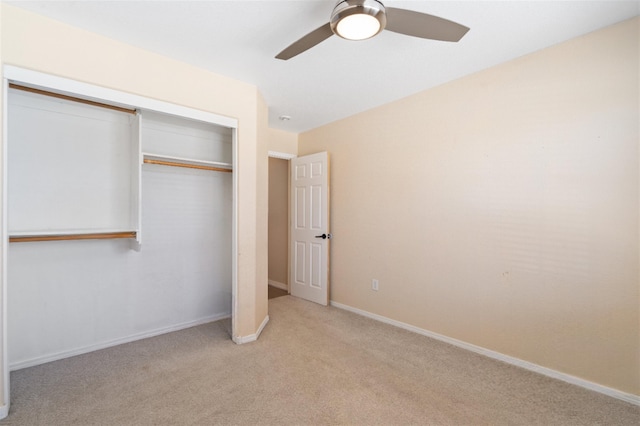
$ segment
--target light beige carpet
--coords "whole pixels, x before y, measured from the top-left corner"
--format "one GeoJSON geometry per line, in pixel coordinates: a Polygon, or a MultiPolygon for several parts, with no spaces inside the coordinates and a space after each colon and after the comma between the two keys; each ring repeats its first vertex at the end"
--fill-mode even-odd
{"type": "Polygon", "coordinates": [[[258,342],[237,346],[229,340],[224,323],[218,322],[14,372],[11,377],[12,405],[10,416],[1,425],[281,425],[285,424],[304,425],[636,425],[640,424],[639,407],[539,375],[335,308],[326,308],[285,295],[269,301],[270,320],[258,342]]]}

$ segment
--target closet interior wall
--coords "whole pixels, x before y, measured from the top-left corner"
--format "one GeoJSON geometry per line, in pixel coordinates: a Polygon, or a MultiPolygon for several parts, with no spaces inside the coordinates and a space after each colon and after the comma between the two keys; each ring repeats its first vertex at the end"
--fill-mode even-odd
{"type": "Polygon", "coordinates": [[[34,235],[85,235],[93,233],[128,232],[129,238],[82,239],[10,243],[7,256],[9,366],[13,370],[202,323],[230,317],[232,298],[232,128],[145,110],[132,113],[11,89],[8,94],[8,224],[10,237],[34,235]]]}

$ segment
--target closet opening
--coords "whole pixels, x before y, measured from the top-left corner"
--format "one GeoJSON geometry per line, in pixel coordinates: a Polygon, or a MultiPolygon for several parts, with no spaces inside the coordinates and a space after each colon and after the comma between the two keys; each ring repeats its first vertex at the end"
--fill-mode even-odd
{"type": "Polygon", "coordinates": [[[15,67],[5,65],[3,110],[4,172],[2,281],[5,399],[9,397],[9,371],[218,320],[230,319],[230,338],[235,335],[237,280],[237,121],[227,117],[15,67]]]}

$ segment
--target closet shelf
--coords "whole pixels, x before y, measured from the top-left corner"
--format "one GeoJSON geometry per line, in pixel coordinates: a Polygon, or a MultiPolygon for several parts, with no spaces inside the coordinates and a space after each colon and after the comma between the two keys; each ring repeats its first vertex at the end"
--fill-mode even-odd
{"type": "Polygon", "coordinates": [[[198,169],[203,170],[226,172],[232,172],[232,164],[228,163],[193,159],[143,152],[143,162],[147,164],[151,164],[198,169]]]}
{"type": "Polygon", "coordinates": [[[109,239],[126,239],[130,238],[135,239],[137,236],[137,231],[133,230],[105,230],[99,231],[91,230],[73,231],[35,231],[10,233],[9,238],[9,243],[20,242],[58,241],[69,240],[109,239]]]}

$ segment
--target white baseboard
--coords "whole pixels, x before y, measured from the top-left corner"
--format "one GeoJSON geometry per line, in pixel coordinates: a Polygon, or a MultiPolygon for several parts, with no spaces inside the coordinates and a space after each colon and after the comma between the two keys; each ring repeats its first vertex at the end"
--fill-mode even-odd
{"type": "Polygon", "coordinates": [[[627,393],[567,374],[494,351],[462,341],[404,323],[333,301],[331,301],[331,306],[345,310],[425,336],[498,360],[531,371],[575,385],[639,406],[640,406],[640,396],[627,393]]]}
{"type": "Polygon", "coordinates": [[[253,342],[257,340],[261,334],[263,330],[269,321],[269,316],[267,315],[259,327],[256,333],[246,336],[235,336],[231,339],[237,344],[241,344],[253,342]]]}
{"type": "Polygon", "coordinates": [[[60,352],[11,363],[9,365],[10,372],[12,371],[34,366],[58,360],[73,356],[79,355],[114,346],[160,335],[192,327],[199,325],[224,319],[230,318],[230,314],[219,314],[162,328],[136,334],[95,344],[60,352]]]}
{"type": "Polygon", "coordinates": [[[283,290],[288,291],[288,287],[286,284],[272,280],[268,280],[268,285],[278,288],[283,290]]]}
{"type": "Polygon", "coordinates": [[[0,406],[0,420],[5,418],[8,416],[9,412],[9,404],[5,404],[5,405],[0,406]]]}

